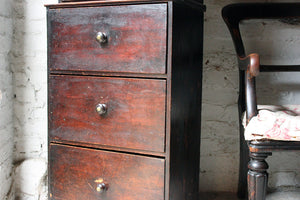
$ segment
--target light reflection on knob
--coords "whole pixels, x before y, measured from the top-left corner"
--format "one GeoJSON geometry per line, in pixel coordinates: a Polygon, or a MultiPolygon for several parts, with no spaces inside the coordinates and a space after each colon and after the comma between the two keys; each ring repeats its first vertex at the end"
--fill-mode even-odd
{"type": "Polygon", "coordinates": [[[108,42],[108,38],[106,33],[102,32],[98,32],[96,36],[96,40],[101,44],[104,44],[108,42]]]}
{"type": "Polygon", "coordinates": [[[106,191],[108,189],[105,183],[99,183],[96,188],[96,190],[98,193],[102,193],[106,191]]]}
{"type": "Polygon", "coordinates": [[[102,116],[106,114],[107,112],[107,105],[105,104],[99,104],[96,106],[96,110],[98,114],[102,116]]]}

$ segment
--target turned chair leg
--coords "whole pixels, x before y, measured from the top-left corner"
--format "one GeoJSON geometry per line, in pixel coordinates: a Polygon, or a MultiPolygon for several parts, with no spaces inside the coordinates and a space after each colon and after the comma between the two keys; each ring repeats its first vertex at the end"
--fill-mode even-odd
{"type": "Polygon", "coordinates": [[[269,152],[261,153],[255,153],[251,152],[250,155],[250,160],[248,166],[248,200],[265,200],[266,196],[266,192],[268,179],[268,172],[267,174],[268,165],[266,161],[265,160],[268,156],[273,155],[269,152]]]}

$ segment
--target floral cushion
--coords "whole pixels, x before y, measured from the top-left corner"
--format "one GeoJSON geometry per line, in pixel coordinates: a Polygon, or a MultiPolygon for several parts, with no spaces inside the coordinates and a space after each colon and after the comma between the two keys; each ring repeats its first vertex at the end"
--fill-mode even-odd
{"type": "Polygon", "coordinates": [[[258,106],[258,110],[259,114],[251,119],[247,126],[245,126],[245,118],[244,116],[245,138],[247,140],[261,140],[265,139],[287,141],[300,141],[300,105],[277,106],[273,106],[267,105],[269,106],[258,106]]]}

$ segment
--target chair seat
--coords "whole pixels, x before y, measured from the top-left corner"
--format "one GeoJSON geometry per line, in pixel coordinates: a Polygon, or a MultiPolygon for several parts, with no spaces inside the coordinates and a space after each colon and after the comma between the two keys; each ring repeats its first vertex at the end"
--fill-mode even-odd
{"type": "Polygon", "coordinates": [[[245,139],[249,141],[250,140],[266,140],[289,141],[300,141],[300,105],[272,106],[274,105],[259,105],[258,108],[258,115],[251,119],[247,126],[245,126],[246,119],[244,118],[243,122],[245,129],[245,139]]]}

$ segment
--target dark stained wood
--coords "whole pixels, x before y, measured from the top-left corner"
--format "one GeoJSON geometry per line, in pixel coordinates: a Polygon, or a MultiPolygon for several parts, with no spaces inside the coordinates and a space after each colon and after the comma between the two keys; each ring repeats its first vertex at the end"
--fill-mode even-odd
{"type": "MultiPolygon", "coordinates": [[[[240,156],[239,169],[238,186],[238,190],[237,194],[238,198],[242,199],[246,197],[244,196],[247,196],[247,176],[249,157],[249,149],[247,145],[247,141],[245,140],[244,133],[244,129],[243,125],[242,118],[239,118],[239,127],[240,135],[239,133],[240,143],[240,156]]],[[[238,110],[239,116],[243,116],[242,115],[245,109],[244,106],[246,105],[242,105],[240,102],[246,97],[241,97],[241,95],[239,95],[238,106],[238,110]]],[[[239,94],[243,94],[244,89],[240,89],[241,93],[239,94]]]]}
{"type": "MultiPolygon", "coordinates": [[[[300,19],[300,3],[240,3],[238,4],[232,4],[223,8],[222,12],[223,18],[227,25],[232,37],[238,59],[239,66],[240,82],[239,115],[241,120],[242,112],[247,111],[247,120],[249,121],[252,117],[257,115],[256,89],[255,78],[259,72],[288,71],[300,71],[300,65],[262,65],[259,63],[258,54],[256,58],[251,60],[251,55],[247,56],[245,54],[245,50],[239,28],[239,24],[241,20],[256,19],[279,19],[285,21],[289,21],[286,19],[300,19]]],[[[251,159],[248,166],[248,181],[249,199],[254,200],[265,200],[266,187],[267,181],[267,167],[260,167],[257,163],[261,164],[265,162],[265,158],[274,151],[292,150],[300,150],[300,142],[288,142],[267,140],[257,141],[252,141],[248,142],[248,148],[246,145],[247,143],[244,141],[243,130],[240,119],[240,130],[241,140],[240,147],[241,151],[240,164],[240,168],[239,189],[238,194],[240,198],[244,197],[246,193],[244,189],[246,186],[246,163],[249,158],[246,151],[250,151],[251,159]]]]}
{"type": "Polygon", "coordinates": [[[168,5],[168,26],[167,31],[168,29],[167,38],[167,53],[168,51],[167,58],[167,86],[167,90],[166,95],[167,95],[166,116],[167,119],[166,124],[166,161],[165,182],[165,198],[166,200],[170,200],[170,163],[171,165],[170,159],[171,135],[171,100],[171,92],[172,84],[171,86],[172,79],[171,75],[172,69],[172,42],[173,34],[172,30],[173,24],[173,2],[169,2],[168,5]]]}
{"type": "Polygon", "coordinates": [[[62,141],[57,140],[50,142],[53,144],[65,144],[73,146],[88,148],[92,148],[102,150],[119,152],[120,153],[127,153],[145,156],[151,156],[159,158],[166,158],[166,152],[157,152],[146,150],[135,149],[120,147],[110,146],[99,144],[85,143],[81,141],[77,142],[71,141],[62,141]]]}
{"type": "Polygon", "coordinates": [[[185,1],[179,0],[59,0],[60,4],[49,4],[45,5],[46,7],[51,8],[66,8],[82,6],[92,6],[115,5],[120,5],[135,4],[156,3],[161,3],[174,2],[177,4],[190,7],[190,9],[195,9],[199,11],[200,12],[204,12],[206,11],[206,7],[207,6],[203,5],[203,1],[195,0],[183,0],[185,1]]]}
{"type": "Polygon", "coordinates": [[[166,44],[167,8],[166,4],[151,4],[149,5],[106,6],[102,7],[98,7],[54,9],[49,9],[48,16],[50,23],[51,34],[49,36],[50,70],[66,70],[93,71],[122,72],[145,73],[153,73],[162,74],[166,73],[166,44]],[[105,32],[108,36],[108,42],[102,45],[95,39],[98,32],[105,32]]]}
{"type": "Polygon", "coordinates": [[[96,0],[88,1],[82,0],[84,1],[65,1],[61,3],[57,4],[47,4],[45,5],[46,7],[51,9],[64,8],[68,8],[87,7],[93,7],[106,6],[110,6],[133,5],[146,4],[163,3],[167,3],[171,1],[172,0],[96,0]]]}
{"type": "Polygon", "coordinates": [[[251,151],[250,156],[251,159],[248,165],[249,170],[248,173],[248,191],[249,197],[248,195],[248,200],[265,200],[266,196],[266,192],[268,179],[268,175],[267,170],[269,166],[265,160],[272,153],[266,152],[268,153],[252,153],[251,151]]]}
{"type": "Polygon", "coordinates": [[[166,82],[162,80],[131,79],[123,78],[109,78],[105,77],[99,78],[91,77],[69,76],[50,76],[49,85],[49,110],[50,114],[49,119],[49,130],[50,141],[70,141],[97,144],[119,147],[161,152],[165,152],[165,124],[166,82]],[[96,111],[96,104],[103,103],[107,105],[107,114],[101,117],[96,111]]]}
{"type": "MultiPolygon", "coordinates": [[[[203,8],[202,1],[185,0],[171,1],[159,0],[155,1],[143,0],[108,0],[102,1],[70,2],[48,5],[48,47],[49,91],[49,141],[52,148],[59,150],[50,150],[49,161],[50,173],[55,174],[54,163],[56,167],[66,170],[60,173],[59,177],[49,176],[49,186],[50,192],[58,184],[81,178],[74,175],[65,178],[61,178],[69,169],[73,169],[72,159],[68,159],[68,153],[81,162],[75,167],[82,170],[87,166],[94,165],[97,172],[101,160],[97,155],[108,151],[118,156],[112,164],[108,155],[106,159],[112,169],[111,173],[121,177],[117,171],[123,167],[123,159],[129,157],[146,160],[157,159],[164,163],[164,171],[160,165],[149,164],[154,174],[154,178],[163,176],[163,193],[153,187],[149,186],[149,182],[132,184],[125,189],[130,188],[134,196],[136,186],[139,192],[141,187],[145,194],[133,199],[147,199],[150,194],[161,194],[148,199],[181,200],[199,200],[198,192],[199,188],[201,107],[202,63],[203,33],[203,8]],[[87,30],[92,27],[115,26],[112,22],[125,23],[118,31],[132,34],[130,39],[135,43],[131,46],[126,46],[126,52],[133,48],[139,38],[135,34],[147,33],[143,37],[146,56],[140,56],[141,51],[134,54],[135,58],[131,60],[115,50],[110,53],[111,59],[107,59],[107,66],[103,65],[106,61],[102,58],[98,60],[88,59],[90,55],[95,55],[95,48],[91,45],[86,54],[82,54],[69,62],[62,62],[56,67],[57,59],[68,59],[63,52],[69,50],[60,48],[60,52],[54,53],[52,40],[56,32],[56,38],[63,45],[63,36],[69,37],[63,29],[53,29],[53,23],[58,17],[64,23],[67,18],[69,23],[75,21],[87,22],[91,27],[82,26],[87,30]],[[109,111],[103,117],[96,115],[97,119],[105,120],[106,124],[99,123],[95,118],[95,107],[100,96],[104,92],[126,102],[121,102],[134,108],[134,112],[147,113],[155,112],[143,119],[137,114],[123,115],[122,119],[110,118],[110,114],[117,114],[109,111]],[[120,130],[123,126],[125,131],[135,131],[130,138],[127,134],[114,134],[114,130],[120,130]],[[79,151],[67,150],[55,147],[61,145],[73,146],[79,151]],[[90,16],[102,16],[105,12],[111,21],[93,18],[90,16]],[[74,10],[78,16],[63,18],[63,15],[71,14],[74,10]],[[122,87],[115,87],[119,81],[123,81],[122,87]],[[99,127],[103,125],[107,127],[105,133],[99,127]],[[151,62],[151,52],[156,52],[158,56],[153,56],[151,62]],[[155,39],[150,34],[159,35],[164,34],[155,39]],[[86,138],[82,138],[82,133],[89,134],[86,138]],[[128,98],[128,91],[135,94],[128,98]],[[87,153],[81,154],[83,147],[87,153]],[[89,159],[89,151],[92,157],[97,159],[89,159]],[[94,13],[89,12],[91,8],[95,9],[94,13]],[[65,127],[73,131],[65,131],[65,127]],[[104,142],[102,136],[108,140],[104,142]],[[149,40],[153,43],[148,45],[149,40]],[[150,100],[145,102],[145,98],[150,100]],[[60,138],[62,133],[64,138],[60,138]]],[[[132,199],[128,197],[105,196],[100,198],[109,200],[116,199],[132,199]]],[[[138,174],[128,174],[128,180],[139,179],[138,174]]],[[[84,49],[84,45],[75,44],[73,50],[84,49]]],[[[87,34],[81,29],[78,37],[87,38],[87,34]]],[[[114,101],[113,107],[114,111],[118,110],[119,101],[114,101]]],[[[108,45],[102,45],[103,51],[110,48],[108,40],[108,45]]],[[[125,113],[127,106],[121,106],[120,111],[125,113]]],[[[75,188],[83,195],[88,191],[75,188]]],[[[91,174],[90,168],[86,168],[84,174],[91,174]]],[[[73,199],[67,195],[58,199],[73,199]]],[[[80,181],[74,187],[83,187],[80,181]]],[[[98,199],[93,196],[80,199],[98,199]]],[[[116,46],[125,47],[122,43],[116,43],[116,46]]],[[[96,43],[95,34],[91,34],[96,43]]],[[[81,40],[85,44],[89,43],[85,40],[81,40]]],[[[134,170],[137,165],[131,165],[134,170]]],[[[60,189],[60,194],[65,189],[60,189]]]]}
{"type": "Polygon", "coordinates": [[[250,141],[249,144],[248,143],[251,152],[270,152],[288,150],[293,151],[300,150],[300,142],[281,141],[277,141],[268,140],[264,141],[250,141]]]}
{"type": "Polygon", "coordinates": [[[246,104],[246,121],[247,125],[249,121],[254,115],[255,117],[258,113],[257,108],[256,87],[256,83],[255,78],[259,73],[259,67],[260,63],[259,56],[258,54],[250,54],[250,55],[245,58],[247,59],[241,59],[241,61],[246,61],[244,67],[242,62],[239,63],[243,71],[245,71],[245,78],[246,92],[245,96],[246,104]]]}
{"type": "Polygon", "coordinates": [[[260,71],[263,72],[287,72],[292,71],[297,72],[295,71],[300,71],[300,65],[287,65],[283,66],[279,65],[260,65],[260,71]]]}
{"type": "Polygon", "coordinates": [[[49,178],[56,181],[50,183],[50,199],[92,200],[96,199],[109,200],[164,200],[164,159],[153,158],[149,157],[103,151],[58,145],[50,145],[50,171],[49,178]],[[98,183],[103,182],[108,189],[102,193],[97,192],[97,179],[98,183]]]}
{"type": "Polygon", "coordinates": [[[129,73],[111,72],[104,72],[98,71],[100,72],[82,71],[77,71],[65,70],[67,71],[61,70],[54,70],[50,72],[53,75],[81,75],[92,76],[111,77],[123,77],[140,78],[159,79],[167,79],[167,74],[155,74],[129,73]]]}
{"type": "Polygon", "coordinates": [[[59,0],[59,2],[77,2],[90,1],[98,1],[96,0],[59,0]]]}
{"type": "Polygon", "coordinates": [[[171,76],[172,80],[171,97],[171,130],[170,163],[170,199],[175,200],[199,200],[199,173],[201,118],[202,74],[203,39],[198,37],[203,35],[203,13],[186,6],[173,3],[173,9],[172,62],[172,72],[171,76]]]}

